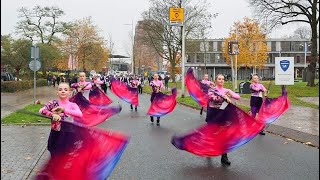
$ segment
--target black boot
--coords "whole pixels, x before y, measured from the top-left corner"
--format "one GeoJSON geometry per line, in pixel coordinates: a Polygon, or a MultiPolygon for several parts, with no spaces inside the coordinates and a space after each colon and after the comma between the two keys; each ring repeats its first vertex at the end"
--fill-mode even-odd
{"type": "Polygon", "coordinates": [[[131,103],[130,107],[132,111],[133,109],[133,107],[131,103]]]}
{"type": "Polygon", "coordinates": [[[202,115],[203,111],[203,106],[200,111],[200,115],[202,115]]]}
{"type": "Polygon", "coordinates": [[[137,111],[137,106],[135,106],[135,111],[137,111]]]}
{"type": "Polygon", "coordinates": [[[265,135],[265,133],[263,129],[259,134],[261,135],[265,135]]]}
{"type": "Polygon", "coordinates": [[[150,120],[152,124],[154,121],[153,116],[150,116],[150,120]]]}
{"type": "Polygon", "coordinates": [[[227,166],[231,165],[231,163],[228,159],[227,154],[222,154],[221,159],[221,163],[224,165],[229,165],[227,166]]]}
{"type": "Polygon", "coordinates": [[[157,126],[160,126],[160,118],[158,116],[157,121],[157,126]]]}

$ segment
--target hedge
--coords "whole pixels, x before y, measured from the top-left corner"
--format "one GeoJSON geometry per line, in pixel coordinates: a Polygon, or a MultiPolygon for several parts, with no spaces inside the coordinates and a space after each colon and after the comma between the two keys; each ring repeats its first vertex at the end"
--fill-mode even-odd
{"type": "MultiPolygon", "coordinates": [[[[33,80],[24,80],[22,81],[2,81],[1,84],[1,92],[14,92],[21,91],[33,88],[34,87],[33,80]]],[[[40,79],[36,81],[37,88],[38,87],[45,86],[47,86],[47,80],[45,79],[40,79]]]]}

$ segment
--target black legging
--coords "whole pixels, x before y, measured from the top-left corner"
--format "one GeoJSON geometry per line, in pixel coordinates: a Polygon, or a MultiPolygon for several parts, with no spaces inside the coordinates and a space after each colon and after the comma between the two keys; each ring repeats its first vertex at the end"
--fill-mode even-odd
{"type": "Polygon", "coordinates": [[[143,87],[142,86],[138,86],[138,93],[142,94],[143,92],[143,87]]]}

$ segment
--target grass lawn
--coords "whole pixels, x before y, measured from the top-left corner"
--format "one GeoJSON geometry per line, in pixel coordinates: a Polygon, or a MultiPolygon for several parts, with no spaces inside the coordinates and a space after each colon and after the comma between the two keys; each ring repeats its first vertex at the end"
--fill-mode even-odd
{"type": "MultiPolygon", "coordinates": [[[[307,107],[313,108],[315,109],[319,109],[319,106],[311,103],[300,100],[299,97],[319,97],[319,86],[313,87],[306,86],[307,82],[295,82],[295,84],[294,85],[286,86],[286,88],[288,92],[289,99],[292,105],[307,107]]],[[[273,80],[271,83],[268,97],[269,97],[273,98],[278,96],[281,95],[281,86],[275,85],[273,80]]],[[[268,81],[262,81],[262,83],[267,89],[268,87],[270,82],[268,81]]],[[[241,97],[246,98],[250,98],[250,94],[241,94],[241,97]]]]}
{"type": "MultiPolygon", "coordinates": [[[[45,118],[34,115],[28,114],[22,112],[16,111],[5,117],[1,119],[1,123],[4,124],[21,124],[40,123],[49,123],[51,122],[50,119],[45,118]]],[[[28,105],[21,110],[26,111],[28,111],[38,113],[39,109],[43,107],[43,105],[39,104],[34,105],[32,104],[30,105],[28,105]]]]}
{"type": "MultiPolygon", "coordinates": [[[[299,97],[319,97],[319,86],[313,87],[306,86],[307,82],[303,82],[299,81],[301,82],[295,82],[295,84],[294,85],[286,86],[291,104],[294,105],[299,106],[308,107],[316,109],[319,109],[319,106],[311,103],[300,100],[299,97]]],[[[277,97],[282,94],[281,93],[281,86],[275,85],[275,81],[271,81],[270,90],[269,89],[270,94],[268,96],[272,98],[277,97]]],[[[184,104],[197,108],[200,107],[191,97],[186,97],[184,98],[178,97],[178,102],[184,104]]],[[[169,83],[169,87],[177,87],[179,90],[181,87],[181,82],[176,82],[178,83],[169,83]]],[[[224,87],[225,85],[225,88],[233,89],[231,81],[226,81],[224,87]]],[[[144,88],[144,92],[151,93],[152,91],[150,87],[151,86],[146,85],[144,88]]],[[[261,83],[268,89],[269,85],[270,81],[262,81],[261,83]]],[[[242,99],[243,98],[250,98],[250,94],[241,94],[242,99]]],[[[241,105],[239,106],[243,108],[244,109],[249,109],[249,107],[241,105]]],[[[168,93],[170,94],[172,92],[164,90],[163,93],[168,93]]],[[[318,78],[315,82],[316,83],[320,82],[318,78]]],[[[237,80],[238,83],[242,82],[242,80],[237,80]]]]}

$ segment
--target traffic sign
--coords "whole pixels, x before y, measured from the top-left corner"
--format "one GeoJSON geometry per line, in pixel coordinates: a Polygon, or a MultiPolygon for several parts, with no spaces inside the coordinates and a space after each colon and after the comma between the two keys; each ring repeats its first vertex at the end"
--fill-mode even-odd
{"type": "Polygon", "coordinates": [[[275,85],[294,85],[294,57],[276,57],[275,60],[275,85]]]}
{"type": "Polygon", "coordinates": [[[36,71],[37,71],[41,68],[41,64],[40,61],[35,60],[31,60],[33,61],[30,61],[29,66],[30,69],[35,72],[36,71]]]}
{"type": "Polygon", "coordinates": [[[169,10],[169,20],[171,25],[182,25],[184,21],[184,8],[178,8],[170,7],[169,10]]]}
{"type": "Polygon", "coordinates": [[[229,55],[235,55],[239,54],[240,50],[240,48],[239,41],[229,41],[228,44],[228,51],[229,55]]]}
{"type": "Polygon", "coordinates": [[[31,46],[31,59],[36,59],[36,60],[40,58],[40,47],[36,46],[31,46]]]}

